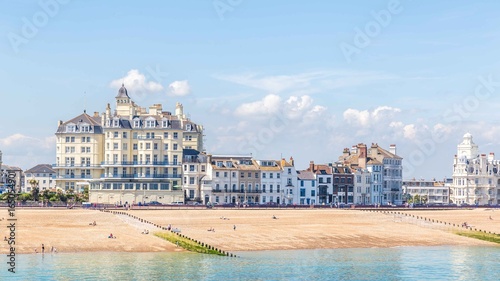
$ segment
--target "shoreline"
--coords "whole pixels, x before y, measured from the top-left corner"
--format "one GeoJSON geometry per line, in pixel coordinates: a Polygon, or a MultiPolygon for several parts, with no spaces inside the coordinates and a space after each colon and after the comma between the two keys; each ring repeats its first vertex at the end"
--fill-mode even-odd
{"type": "MultiPolygon", "coordinates": [[[[449,231],[454,228],[433,227],[423,224],[403,222],[393,214],[364,211],[357,209],[267,209],[250,210],[244,209],[230,210],[214,209],[210,210],[177,209],[173,210],[141,210],[119,211],[141,218],[157,225],[178,227],[183,235],[230,253],[253,251],[331,249],[346,248],[385,248],[415,246],[498,246],[498,244],[459,236],[449,231]],[[206,231],[211,228],[216,231],[206,231]]],[[[68,210],[40,209],[26,209],[20,208],[15,210],[17,218],[16,239],[16,254],[35,254],[33,249],[37,248],[40,255],[40,245],[45,244],[45,254],[53,254],[49,251],[53,245],[59,253],[98,252],[187,252],[175,245],[154,236],[153,232],[162,230],[155,226],[145,224],[127,215],[119,215],[95,210],[77,209],[68,210]],[[111,233],[119,238],[115,239],[106,238],[111,233]],[[148,228],[150,234],[140,234],[148,228]],[[98,222],[96,226],[88,225],[94,221],[98,222]]],[[[458,224],[465,221],[479,229],[500,233],[500,224],[487,218],[493,216],[495,220],[500,220],[500,214],[490,209],[456,210],[416,210],[394,209],[394,211],[445,221],[458,224]]],[[[0,222],[2,229],[0,235],[7,236],[6,219],[0,222]]],[[[7,242],[3,242],[0,248],[0,253],[4,254],[8,253],[7,242]]]]}

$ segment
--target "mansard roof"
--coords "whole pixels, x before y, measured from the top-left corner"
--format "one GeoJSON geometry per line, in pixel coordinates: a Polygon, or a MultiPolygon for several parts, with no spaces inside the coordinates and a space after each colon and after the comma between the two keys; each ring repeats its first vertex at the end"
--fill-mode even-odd
{"type": "Polygon", "coordinates": [[[65,129],[67,125],[74,124],[76,127],[77,131],[75,131],[75,133],[79,132],[80,127],[85,124],[89,125],[94,129],[90,132],[84,132],[87,133],[91,133],[98,134],[102,133],[101,119],[100,115],[99,117],[95,117],[88,115],[85,111],[84,113],[77,116],[68,121],[64,122],[60,125],[59,125],[57,130],[56,133],[65,133],[67,129],[65,129]]]}

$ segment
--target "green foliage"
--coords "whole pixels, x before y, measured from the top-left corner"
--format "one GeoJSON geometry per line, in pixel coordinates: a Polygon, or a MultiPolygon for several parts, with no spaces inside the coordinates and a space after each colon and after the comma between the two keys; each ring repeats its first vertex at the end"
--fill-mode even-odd
{"type": "Polygon", "coordinates": [[[186,238],[181,237],[171,232],[162,233],[164,232],[161,233],[154,233],[155,236],[159,237],[168,241],[174,244],[178,242],[179,246],[189,251],[200,253],[217,255],[224,256],[226,255],[224,254],[214,250],[212,250],[207,247],[186,238]]]}
{"type": "Polygon", "coordinates": [[[25,202],[29,200],[33,200],[33,197],[31,193],[21,193],[20,195],[19,193],[18,200],[24,202],[25,202]]]}
{"type": "Polygon", "coordinates": [[[495,243],[500,244],[500,235],[496,234],[485,233],[476,231],[472,231],[464,232],[466,231],[455,232],[458,234],[458,235],[477,239],[491,242],[495,243]]]}

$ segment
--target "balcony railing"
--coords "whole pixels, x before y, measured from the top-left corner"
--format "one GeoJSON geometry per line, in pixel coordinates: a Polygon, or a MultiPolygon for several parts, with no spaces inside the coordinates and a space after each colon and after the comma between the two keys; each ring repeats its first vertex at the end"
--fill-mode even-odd
{"type": "Polygon", "coordinates": [[[162,138],[159,136],[137,136],[136,140],[137,139],[142,140],[159,139],[158,140],[162,138]]]}
{"type": "Polygon", "coordinates": [[[60,179],[90,179],[93,177],[90,175],[58,175],[57,178],[60,179]]]}
{"type": "Polygon", "coordinates": [[[59,164],[52,164],[51,166],[55,168],[76,168],[83,167],[81,168],[92,167],[101,167],[101,165],[99,164],[66,164],[63,163],[59,164]]]}
{"type": "Polygon", "coordinates": [[[112,166],[127,166],[132,165],[130,166],[137,165],[150,165],[157,166],[162,165],[160,166],[173,165],[181,165],[181,162],[176,161],[178,162],[172,161],[173,162],[163,161],[105,161],[101,162],[101,165],[112,166]]]}
{"type": "Polygon", "coordinates": [[[134,178],[181,178],[181,174],[101,174],[101,178],[125,178],[129,179],[134,178]]]}

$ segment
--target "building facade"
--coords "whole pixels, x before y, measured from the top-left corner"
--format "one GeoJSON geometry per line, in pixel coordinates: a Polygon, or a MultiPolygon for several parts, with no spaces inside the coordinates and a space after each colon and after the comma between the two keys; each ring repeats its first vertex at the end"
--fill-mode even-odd
{"type": "Polygon", "coordinates": [[[45,190],[55,189],[56,185],[55,186],[56,171],[52,167],[52,165],[48,164],[40,164],[29,169],[24,172],[25,176],[25,181],[24,188],[23,192],[31,192],[33,187],[38,187],[40,191],[45,190]]]}
{"type": "Polygon", "coordinates": [[[433,205],[445,205],[450,203],[449,188],[445,183],[445,181],[428,180],[420,179],[421,180],[414,179],[403,181],[403,188],[404,196],[406,203],[411,197],[414,204],[415,203],[419,203],[433,205]]]}
{"type": "Polygon", "coordinates": [[[479,153],[478,145],[473,142],[473,138],[470,133],[466,133],[461,143],[457,145],[457,153],[454,157],[453,164],[453,170],[452,183],[450,187],[450,201],[456,204],[479,205],[496,205],[500,204],[500,194],[499,190],[500,186],[500,161],[495,159],[494,152],[488,155],[479,153]]]}
{"type": "Polygon", "coordinates": [[[182,104],[176,103],[175,114],[163,110],[161,104],[154,104],[147,109],[139,106],[131,98],[123,84],[115,98],[115,108],[113,112],[109,103],[101,116],[97,111],[92,117],[85,113],[65,122],[60,121],[57,133],[56,163],[53,168],[57,171],[56,185],[66,191],[72,189],[81,192],[84,185],[90,186],[89,199],[91,203],[120,204],[147,203],[155,200],[161,203],[184,202],[185,197],[182,188],[182,171],[183,149],[203,150],[203,127],[193,122],[184,115],[182,104]]]}

